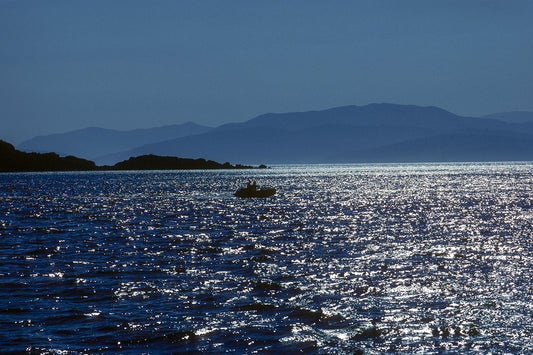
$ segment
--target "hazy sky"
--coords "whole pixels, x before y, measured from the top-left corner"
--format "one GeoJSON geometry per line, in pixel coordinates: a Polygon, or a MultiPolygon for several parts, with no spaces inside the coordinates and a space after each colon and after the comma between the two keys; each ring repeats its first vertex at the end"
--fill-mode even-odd
{"type": "Polygon", "coordinates": [[[352,104],[361,105],[377,102],[439,106],[462,115],[481,115],[502,111],[533,110],[533,0],[480,1],[408,0],[330,1],[302,0],[235,1],[229,0],[207,1],[73,0],[57,1],[0,0],[0,138],[15,143],[39,134],[57,133],[90,126],[121,129],[148,127],[191,121],[214,126],[226,122],[244,121],[262,113],[312,110],[352,104]]]}

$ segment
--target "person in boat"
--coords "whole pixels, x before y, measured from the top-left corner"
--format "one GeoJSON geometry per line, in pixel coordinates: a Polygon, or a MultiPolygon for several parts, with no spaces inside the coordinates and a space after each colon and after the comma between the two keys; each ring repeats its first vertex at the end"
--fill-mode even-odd
{"type": "Polygon", "coordinates": [[[250,191],[256,191],[257,189],[257,185],[255,181],[252,184],[251,180],[248,180],[247,186],[246,189],[250,191]]]}

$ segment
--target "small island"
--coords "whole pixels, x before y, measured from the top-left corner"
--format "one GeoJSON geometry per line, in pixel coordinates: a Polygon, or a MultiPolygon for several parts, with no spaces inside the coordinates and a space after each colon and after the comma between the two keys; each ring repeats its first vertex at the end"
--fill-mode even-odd
{"type": "Polygon", "coordinates": [[[262,169],[267,168],[264,164],[257,167],[239,164],[233,165],[228,162],[223,164],[210,160],[181,158],[168,156],[146,155],[131,158],[111,166],[98,166],[92,161],[71,156],[61,157],[55,153],[28,153],[17,150],[13,145],[7,142],[0,140],[0,172],[34,172],[57,171],[105,171],[110,170],[114,171],[133,170],[202,170],[225,169],[262,169]]]}
{"type": "MultiPolygon", "coordinates": [[[[168,156],[146,155],[134,157],[111,166],[99,167],[103,170],[187,170],[238,169],[252,169],[255,167],[251,166],[238,164],[234,166],[227,162],[223,164],[211,160],[199,159],[181,158],[168,156]]],[[[258,168],[266,168],[266,166],[262,165],[258,168]]]]}

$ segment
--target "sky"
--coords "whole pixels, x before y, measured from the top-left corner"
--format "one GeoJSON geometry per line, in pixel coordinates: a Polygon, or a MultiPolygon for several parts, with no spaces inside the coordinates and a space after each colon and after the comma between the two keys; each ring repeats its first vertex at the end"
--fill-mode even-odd
{"type": "Polygon", "coordinates": [[[190,121],[211,126],[247,120],[264,113],[317,110],[346,105],[363,105],[382,102],[440,107],[461,115],[476,116],[505,111],[533,111],[533,1],[527,0],[456,0],[370,0],[366,1],[306,0],[235,1],[231,0],[157,0],[0,0],[0,139],[16,144],[32,137],[94,126],[122,130],[153,127],[190,121]]]}

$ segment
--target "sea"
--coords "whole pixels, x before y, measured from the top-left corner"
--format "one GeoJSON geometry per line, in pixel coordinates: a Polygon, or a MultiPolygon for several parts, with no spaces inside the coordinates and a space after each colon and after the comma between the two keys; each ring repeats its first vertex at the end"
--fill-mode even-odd
{"type": "Polygon", "coordinates": [[[268,169],[246,170],[17,173],[0,174],[0,352],[37,354],[136,353],[159,354],[383,354],[533,353],[533,163],[529,162],[486,163],[315,165],[279,165],[268,169]],[[250,180],[277,189],[276,195],[265,199],[240,199],[232,194],[250,180]]]}

